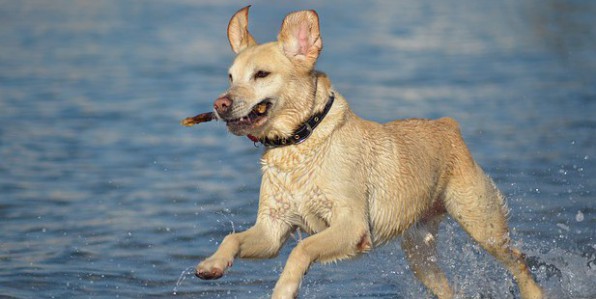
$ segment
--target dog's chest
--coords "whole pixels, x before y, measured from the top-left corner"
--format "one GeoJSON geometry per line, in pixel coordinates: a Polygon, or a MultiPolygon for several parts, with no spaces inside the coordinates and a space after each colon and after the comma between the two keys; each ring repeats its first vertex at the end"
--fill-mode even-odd
{"type": "Polygon", "coordinates": [[[261,193],[261,211],[266,214],[271,215],[298,226],[310,233],[315,233],[328,227],[333,207],[332,197],[325,193],[325,180],[321,179],[321,169],[308,161],[301,159],[281,160],[263,159],[263,177],[261,193]]]}

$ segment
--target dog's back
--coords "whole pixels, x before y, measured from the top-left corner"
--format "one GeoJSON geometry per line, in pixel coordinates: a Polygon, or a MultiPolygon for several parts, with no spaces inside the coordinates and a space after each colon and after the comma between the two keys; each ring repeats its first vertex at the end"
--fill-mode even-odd
{"type": "MultiPolygon", "coordinates": [[[[449,117],[436,120],[420,119],[410,119],[398,120],[383,124],[367,121],[354,116],[346,118],[345,133],[337,132],[338,136],[334,136],[342,149],[336,150],[335,155],[361,157],[353,163],[349,172],[366,174],[364,176],[371,226],[373,244],[378,245],[390,240],[423,218],[435,214],[441,214],[445,212],[442,195],[453,172],[455,165],[463,162],[474,163],[461,137],[458,123],[449,117]],[[354,132],[365,132],[360,134],[354,132]]],[[[332,170],[326,175],[332,175],[339,170],[332,170]]]]}

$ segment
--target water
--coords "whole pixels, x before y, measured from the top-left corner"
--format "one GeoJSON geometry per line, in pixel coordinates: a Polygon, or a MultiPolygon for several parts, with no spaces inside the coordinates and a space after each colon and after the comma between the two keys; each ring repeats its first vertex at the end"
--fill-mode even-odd
{"type": "MultiPolygon", "coordinates": [[[[179,119],[210,109],[212,100],[226,88],[226,71],[232,57],[225,34],[226,22],[241,5],[216,1],[91,1],[0,1],[0,298],[267,298],[295,241],[291,239],[278,258],[262,261],[237,261],[226,277],[217,281],[198,281],[188,269],[210,254],[228,232],[247,229],[254,221],[258,195],[260,151],[246,139],[227,135],[222,124],[212,123],[190,129],[179,126],[179,119]]],[[[286,12],[313,7],[320,13],[324,48],[318,67],[327,72],[358,114],[371,120],[386,121],[397,118],[453,116],[459,120],[472,152],[510,200],[512,233],[517,245],[527,253],[532,272],[554,298],[596,298],[596,117],[596,4],[590,0],[452,1],[332,1],[294,4],[257,1],[251,10],[251,30],[259,42],[273,39],[286,12]]],[[[304,280],[301,298],[423,298],[429,296],[409,271],[397,242],[354,260],[326,266],[315,265],[304,280]]],[[[462,233],[452,221],[443,223],[439,240],[442,264],[462,298],[515,298],[518,294],[510,276],[462,233]]]]}

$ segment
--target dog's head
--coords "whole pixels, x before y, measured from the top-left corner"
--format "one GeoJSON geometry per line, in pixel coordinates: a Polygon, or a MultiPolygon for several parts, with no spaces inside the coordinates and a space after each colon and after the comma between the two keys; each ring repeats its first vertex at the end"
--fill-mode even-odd
{"type": "Polygon", "coordinates": [[[230,20],[227,32],[231,48],[237,55],[229,70],[229,80],[230,88],[214,102],[214,109],[218,118],[225,121],[230,132],[236,135],[253,135],[260,138],[277,136],[281,137],[290,135],[295,128],[313,113],[316,78],[314,67],[322,47],[322,41],[320,35],[318,16],[315,11],[301,11],[288,14],[284,20],[276,42],[258,45],[248,30],[248,6],[237,12],[230,20]]]}

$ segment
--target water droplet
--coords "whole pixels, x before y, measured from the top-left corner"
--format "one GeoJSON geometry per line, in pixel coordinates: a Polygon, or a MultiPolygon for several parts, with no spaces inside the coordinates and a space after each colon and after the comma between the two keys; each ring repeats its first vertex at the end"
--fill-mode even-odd
{"type": "Polygon", "coordinates": [[[182,272],[179,277],[173,290],[172,291],[173,295],[177,295],[178,288],[186,278],[186,276],[195,274],[194,273],[194,266],[191,266],[182,271],[182,272]]]}
{"type": "Polygon", "coordinates": [[[577,222],[582,222],[584,219],[584,214],[580,211],[578,211],[576,215],[576,217],[575,217],[577,222]]]}
{"type": "Polygon", "coordinates": [[[562,223],[558,223],[556,224],[559,228],[563,229],[563,230],[568,232],[570,229],[568,228],[570,227],[562,223]]]}

